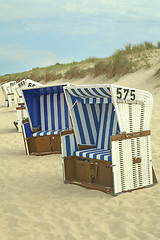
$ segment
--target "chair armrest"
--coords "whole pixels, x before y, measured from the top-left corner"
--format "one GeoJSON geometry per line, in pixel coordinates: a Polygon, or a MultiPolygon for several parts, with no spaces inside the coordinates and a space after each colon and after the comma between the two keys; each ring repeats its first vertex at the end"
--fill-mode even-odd
{"type": "Polygon", "coordinates": [[[29,118],[26,118],[22,120],[23,125],[25,123],[29,123],[29,118]]]}
{"type": "Polygon", "coordinates": [[[40,128],[36,127],[38,128],[32,128],[33,132],[33,133],[38,132],[42,129],[39,127],[40,128]]]}
{"type": "Polygon", "coordinates": [[[18,103],[18,106],[24,106],[26,104],[22,103],[18,103]]]}
{"type": "Polygon", "coordinates": [[[23,110],[27,108],[24,106],[22,107],[16,107],[16,110],[23,110]]]}
{"type": "Polygon", "coordinates": [[[74,132],[73,128],[72,130],[65,130],[60,133],[61,136],[72,134],[74,133],[74,132]]]}
{"type": "Polygon", "coordinates": [[[96,146],[94,145],[90,145],[82,144],[78,144],[78,146],[79,150],[83,150],[87,149],[96,148],[96,146]]]}
{"type": "Polygon", "coordinates": [[[148,131],[144,131],[129,133],[124,133],[112,136],[111,137],[111,141],[120,141],[122,140],[134,138],[147,136],[151,135],[151,134],[150,130],[146,130],[148,131]]]}

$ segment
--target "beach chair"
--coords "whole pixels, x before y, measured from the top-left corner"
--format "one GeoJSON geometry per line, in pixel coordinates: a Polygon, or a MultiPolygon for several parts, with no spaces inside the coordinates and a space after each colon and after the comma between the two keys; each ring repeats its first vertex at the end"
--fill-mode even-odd
{"type": "Polygon", "coordinates": [[[25,101],[25,105],[27,109],[29,118],[29,122],[22,124],[22,128],[25,146],[26,154],[42,155],[54,153],[61,153],[61,149],[60,132],[67,130],[71,130],[72,128],[70,117],[68,112],[68,108],[64,94],[63,89],[64,86],[67,86],[67,82],[66,84],[62,84],[49,86],[36,87],[31,89],[22,89],[25,101]]]}
{"type": "Polygon", "coordinates": [[[1,88],[4,94],[5,98],[5,102],[4,106],[7,107],[9,107],[15,104],[14,98],[13,87],[16,83],[16,81],[13,81],[6,83],[2,85],[1,84],[1,88]]]}
{"type": "Polygon", "coordinates": [[[22,123],[24,123],[28,121],[28,116],[25,105],[24,106],[24,101],[22,91],[22,89],[31,88],[35,87],[36,86],[43,86],[43,85],[34,81],[30,79],[24,79],[14,85],[12,89],[13,89],[14,97],[15,104],[17,104],[16,108],[17,114],[17,121],[16,119],[13,123],[16,128],[17,128],[18,132],[22,132],[22,126],[21,128],[22,123]]]}
{"type": "Polygon", "coordinates": [[[73,126],[74,133],[70,134],[64,132],[61,134],[62,154],[62,159],[64,182],[76,184],[91,189],[97,189],[115,195],[128,191],[145,187],[151,186],[157,182],[157,180],[152,166],[150,126],[152,107],[152,96],[149,92],[109,84],[107,85],[83,86],[72,86],[64,87],[64,90],[73,126]]]}
{"type": "Polygon", "coordinates": [[[15,100],[15,104],[16,104],[20,103],[22,106],[22,102],[24,105],[24,101],[22,97],[22,89],[27,88],[31,88],[37,86],[43,86],[43,85],[30,79],[24,79],[14,85],[12,89],[13,89],[14,96],[15,100]]]}

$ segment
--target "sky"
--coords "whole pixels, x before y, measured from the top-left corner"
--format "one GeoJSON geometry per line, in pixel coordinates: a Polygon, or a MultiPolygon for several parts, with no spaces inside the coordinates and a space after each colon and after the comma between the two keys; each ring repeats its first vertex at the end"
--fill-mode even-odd
{"type": "Polygon", "coordinates": [[[117,50],[123,48],[125,44],[139,44],[148,41],[156,45],[160,38],[160,0],[71,0],[0,0],[0,76],[6,74],[27,71],[37,67],[44,67],[58,63],[69,63],[75,61],[81,61],[91,57],[96,57],[101,58],[111,56],[117,50]]]}

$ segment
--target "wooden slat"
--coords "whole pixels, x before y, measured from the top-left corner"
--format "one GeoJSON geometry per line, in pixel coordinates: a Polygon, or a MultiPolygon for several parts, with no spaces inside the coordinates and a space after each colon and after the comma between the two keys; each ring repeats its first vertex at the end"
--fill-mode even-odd
{"type": "Polygon", "coordinates": [[[65,130],[67,131],[63,131],[59,134],[62,136],[70,134],[73,134],[74,132],[74,130],[65,130]]]}
{"type": "Polygon", "coordinates": [[[21,110],[26,109],[26,107],[17,107],[16,110],[21,110]]]}
{"type": "Polygon", "coordinates": [[[134,138],[147,136],[151,135],[151,133],[149,129],[148,131],[134,132],[132,133],[122,134],[111,136],[111,141],[119,141],[121,140],[134,138]]]}
{"type": "Polygon", "coordinates": [[[79,150],[83,150],[87,149],[96,148],[96,146],[94,145],[88,145],[82,144],[78,144],[78,146],[79,150]]]}
{"type": "Polygon", "coordinates": [[[25,105],[25,103],[18,103],[18,105],[25,105]]]}

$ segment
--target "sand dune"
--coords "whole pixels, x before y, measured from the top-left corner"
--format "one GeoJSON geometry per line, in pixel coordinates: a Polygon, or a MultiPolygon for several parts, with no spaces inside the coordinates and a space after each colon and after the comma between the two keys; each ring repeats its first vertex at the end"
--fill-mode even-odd
{"type": "MultiPolygon", "coordinates": [[[[61,155],[52,155],[40,157],[30,156],[25,156],[22,134],[16,132],[12,122],[16,119],[16,115],[15,106],[8,108],[3,107],[4,103],[4,97],[0,89],[0,117],[1,121],[0,128],[0,240],[85,240],[113,240],[120,239],[137,240],[141,239],[152,240],[156,240],[160,239],[160,188],[158,184],[153,187],[122,194],[117,197],[114,197],[98,191],[85,189],[78,186],[67,184],[63,184],[61,160],[61,155]]],[[[149,70],[143,70],[123,77],[115,84],[138,88],[151,91],[154,98],[154,103],[151,126],[152,138],[152,156],[154,168],[157,176],[160,180],[160,133],[160,88],[154,89],[158,80],[152,77],[155,70],[154,68],[149,70]]],[[[85,80],[73,81],[78,84],[93,83],[92,79],[85,80]]],[[[105,78],[98,78],[93,80],[97,83],[105,83],[105,78]]]]}

